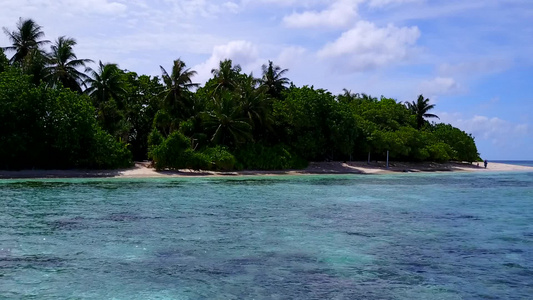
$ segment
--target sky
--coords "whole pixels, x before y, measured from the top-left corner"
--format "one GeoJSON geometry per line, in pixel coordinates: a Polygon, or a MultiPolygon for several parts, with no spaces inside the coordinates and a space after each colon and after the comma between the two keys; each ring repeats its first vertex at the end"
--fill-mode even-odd
{"type": "MultiPolygon", "coordinates": [[[[440,122],[449,123],[473,135],[482,159],[533,160],[533,0],[329,0],[83,0],[0,0],[0,26],[14,31],[19,18],[31,18],[41,26],[49,41],[64,35],[75,38],[78,43],[74,50],[79,58],[88,58],[97,61],[117,63],[121,68],[147,75],[160,75],[160,65],[169,70],[174,59],[180,58],[192,69],[198,72],[194,82],[205,83],[220,60],[228,58],[241,65],[244,72],[261,76],[261,66],[270,60],[284,69],[288,69],[287,77],[298,86],[308,85],[329,90],[336,95],[345,89],[378,97],[383,96],[401,101],[414,101],[421,93],[437,107],[431,112],[440,116],[440,122]]],[[[11,45],[6,35],[0,35],[0,46],[11,45]]]]}

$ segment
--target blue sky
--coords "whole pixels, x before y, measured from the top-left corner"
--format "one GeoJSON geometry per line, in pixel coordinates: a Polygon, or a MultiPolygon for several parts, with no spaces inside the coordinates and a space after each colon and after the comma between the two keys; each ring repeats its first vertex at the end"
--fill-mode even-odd
{"type": "MultiPolygon", "coordinates": [[[[62,0],[50,1],[28,0],[0,0],[2,26],[14,30],[19,17],[31,18],[41,25],[49,41],[63,35],[77,38],[77,57],[118,63],[120,67],[142,74],[159,75],[159,65],[168,69],[175,58],[180,58],[198,73],[196,81],[203,84],[220,60],[230,58],[241,65],[244,71],[260,75],[261,65],[270,60],[289,70],[288,77],[297,85],[313,85],[339,94],[343,88],[376,96],[382,95],[402,101],[412,101],[421,93],[437,105],[434,112],[444,121],[473,134],[482,157],[488,159],[533,159],[533,0],[449,0],[445,1],[417,0],[232,0],[225,1],[203,0],[62,0]]],[[[0,38],[0,46],[10,45],[8,39],[3,34],[0,38]]]]}

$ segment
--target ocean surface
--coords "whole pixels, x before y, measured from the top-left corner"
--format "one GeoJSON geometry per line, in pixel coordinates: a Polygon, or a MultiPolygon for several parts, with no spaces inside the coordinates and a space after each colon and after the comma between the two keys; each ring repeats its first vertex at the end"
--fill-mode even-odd
{"type": "Polygon", "coordinates": [[[533,172],[499,173],[464,173],[271,177],[209,178],[6,180],[0,180],[0,299],[531,299],[533,292],[533,172]]]}
{"type": "MultiPolygon", "coordinates": [[[[495,160],[491,162],[509,164],[514,165],[529,166],[533,167],[533,161],[525,160],[495,160]]],[[[489,162],[490,164],[490,161],[489,162]]]]}

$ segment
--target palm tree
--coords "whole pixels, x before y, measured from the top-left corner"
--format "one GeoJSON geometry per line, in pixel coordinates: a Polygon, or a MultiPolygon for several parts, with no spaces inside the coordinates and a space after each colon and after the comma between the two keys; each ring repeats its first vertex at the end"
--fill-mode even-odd
{"type": "Polygon", "coordinates": [[[125,113],[127,108],[125,98],[126,92],[125,88],[126,84],[124,72],[115,64],[109,63],[103,64],[100,60],[96,71],[90,68],[86,68],[89,75],[84,83],[90,86],[84,91],[91,97],[93,104],[96,109],[98,121],[102,128],[115,137],[127,142],[129,133],[131,129],[131,125],[126,118],[125,113]]]}
{"type": "Polygon", "coordinates": [[[289,84],[289,79],[285,77],[281,77],[289,70],[287,69],[282,69],[278,66],[273,64],[273,62],[269,60],[268,65],[262,65],[262,69],[263,75],[261,81],[261,85],[266,87],[268,94],[275,98],[279,98],[281,96],[281,92],[285,89],[287,84],[289,84]]]}
{"type": "Polygon", "coordinates": [[[160,94],[164,95],[164,100],[163,107],[173,114],[179,113],[183,119],[186,115],[185,110],[187,106],[185,103],[185,99],[191,88],[197,87],[200,84],[193,83],[191,78],[198,72],[190,69],[186,69],[186,64],[179,59],[174,61],[171,74],[169,75],[167,71],[161,66],[162,76],[163,81],[167,88],[160,94]]]}
{"type": "Polygon", "coordinates": [[[23,67],[28,64],[24,62],[30,59],[37,52],[41,52],[40,47],[49,42],[48,40],[39,40],[45,35],[41,27],[31,19],[24,19],[20,18],[17,24],[17,30],[10,32],[7,28],[3,27],[4,32],[12,42],[12,46],[4,47],[3,50],[15,51],[15,55],[10,59],[10,63],[15,64],[21,64],[23,67]]]}
{"type": "Polygon", "coordinates": [[[406,102],[406,107],[412,114],[416,116],[417,125],[417,129],[421,129],[425,121],[424,118],[436,118],[441,119],[437,115],[426,113],[436,106],[433,104],[429,104],[430,99],[424,99],[423,95],[419,95],[419,96],[416,102],[414,101],[410,102],[406,102]]]}
{"type": "Polygon", "coordinates": [[[374,97],[371,96],[371,95],[363,93],[361,93],[360,98],[364,101],[368,102],[372,102],[376,103],[378,102],[378,98],[374,97]]]}
{"type": "Polygon", "coordinates": [[[249,124],[255,129],[260,128],[269,128],[272,121],[270,114],[270,99],[266,93],[266,86],[257,86],[259,80],[255,79],[251,73],[241,80],[235,91],[235,94],[241,114],[247,119],[249,124]]]}
{"type": "Polygon", "coordinates": [[[220,61],[218,69],[212,69],[211,72],[214,77],[214,86],[213,93],[217,93],[222,89],[230,90],[231,91],[235,89],[239,75],[242,69],[241,69],[240,65],[233,66],[232,59],[227,59],[223,61],[220,61]]]}
{"type": "Polygon", "coordinates": [[[77,68],[81,67],[85,68],[85,64],[93,61],[89,59],[78,59],[72,50],[72,47],[76,45],[75,39],[62,36],[61,35],[51,47],[52,52],[49,54],[50,64],[46,69],[47,70],[45,80],[54,86],[60,83],[65,87],[78,92],[82,92],[81,84],[88,79],[87,75],[79,71],[77,68]]]}
{"type": "Polygon", "coordinates": [[[343,93],[337,96],[338,101],[342,103],[352,103],[356,101],[357,100],[356,104],[361,102],[361,95],[358,93],[352,93],[352,91],[345,88],[343,88],[343,93]]]}
{"type": "Polygon", "coordinates": [[[121,96],[125,94],[125,84],[122,71],[119,69],[117,64],[108,63],[104,64],[99,60],[99,66],[97,71],[90,68],[85,69],[89,74],[88,78],[84,81],[90,85],[85,91],[97,104],[109,101],[110,99],[114,99],[118,104],[123,105],[121,96]]]}
{"type": "Polygon", "coordinates": [[[241,115],[239,106],[235,102],[231,94],[227,91],[223,91],[220,96],[216,95],[218,99],[214,99],[212,109],[203,113],[204,125],[211,136],[210,140],[214,143],[229,146],[234,146],[252,139],[251,130],[252,128],[241,115]]]}

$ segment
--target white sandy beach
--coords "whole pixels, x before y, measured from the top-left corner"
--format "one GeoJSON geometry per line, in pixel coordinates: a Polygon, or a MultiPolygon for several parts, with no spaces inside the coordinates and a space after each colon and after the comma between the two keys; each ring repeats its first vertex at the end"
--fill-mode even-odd
{"type": "Polygon", "coordinates": [[[533,172],[533,167],[522,166],[507,164],[489,162],[488,166],[485,170],[482,163],[475,163],[471,164],[465,163],[428,163],[430,162],[419,163],[391,162],[389,168],[387,169],[384,162],[372,162],[368,165],[367,162],[311,162],[307,168],[302,170],[258,171],[249,170],[243,171],[219,172],[212,171],[192,170],[187,169],[175,171],[158,171],[150,167],[150,162],[136,162],[135,166],[127,169],[111,170],[32,170],[10,171],[0,171],[0,179],[17,178],[88,178],[109,177],[132,178],[177,177],[217,176],[292,175],[333,174],[385,174],[411,172],[485,172],[528,171],[533,172]]]}

